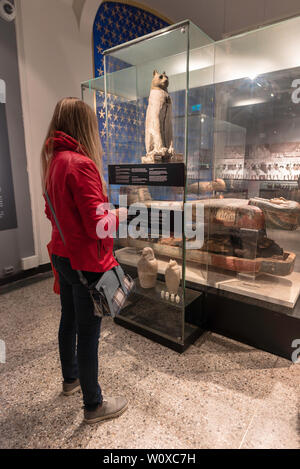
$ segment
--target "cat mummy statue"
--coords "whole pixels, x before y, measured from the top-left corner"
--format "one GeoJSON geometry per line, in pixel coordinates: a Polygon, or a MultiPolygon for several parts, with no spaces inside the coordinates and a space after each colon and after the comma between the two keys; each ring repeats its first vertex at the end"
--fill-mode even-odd
{"type": "Polygon", "coordinates": [[[146,117],[145,139],[146,149],[146,157],[142,157],[142,162],[145,163],[166,162],[174,158],[175,152],[173,146],[172,110],[172,100],[168,93],[169,79],[164,71],[161,75],[158,71],[154,70],[146,117]]]}

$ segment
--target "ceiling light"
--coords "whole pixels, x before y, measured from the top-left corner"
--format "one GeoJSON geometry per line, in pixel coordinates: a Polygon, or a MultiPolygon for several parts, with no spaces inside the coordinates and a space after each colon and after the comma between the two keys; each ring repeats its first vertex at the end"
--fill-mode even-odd
{"type": "Polygon", "coordinates": [[[259,104],[266,102],[267,102],[266,99],[260,98],[251,98],[249,99],[243,99],[235,101],[233,105],[234,107],[247,106],[259,104]]]}
{"type": "Polygon", "coordinates": [[[249,79],[253,81],[257,76],[257,73],[250,73],[248,77],[249,79]]]}

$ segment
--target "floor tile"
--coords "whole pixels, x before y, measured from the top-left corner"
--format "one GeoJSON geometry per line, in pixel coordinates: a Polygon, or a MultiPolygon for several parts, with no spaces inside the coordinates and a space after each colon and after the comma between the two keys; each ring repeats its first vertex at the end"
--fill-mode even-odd
{"type": "Polygon", "coordinates": [[[91,427],[82,423],[83,415],[81,393],[67,398],[61,395],[61,377],[57,343],[57,334],[60,312],[59,298],[52,293],[52,279],[47,279],[0,295],[0,324],[1,338],[7,344],[7,363],[0,365],[0,447],[8,448],[211,448],[298,447],[298,422],[299,368],[286,360],[215,334],[207,333],[184,353],[180,354],[116,325],[109,318],[103,321],[99,355],[99,379],[105,395],[124,394],[129,398],[129,409],[121,418],[91,427]]]}

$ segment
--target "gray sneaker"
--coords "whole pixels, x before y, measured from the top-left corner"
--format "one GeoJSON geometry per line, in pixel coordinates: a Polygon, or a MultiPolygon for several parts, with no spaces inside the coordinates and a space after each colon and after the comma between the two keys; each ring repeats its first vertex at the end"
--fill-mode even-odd
{"type": "Polygon", "coordinates": [[[106,420],[111,419],[118,417],[123,414],[126,410],[128,406],[128,400],[124,397],[112,397],[104,400],[101,406],[92,411],[84,410],[84,422],[88,424],[92,424],[106,420]]]}
{"type": "Polygon", "coordinates": [[[80,382],[78,378],[77,380],[72,383],[67,383],[63,382],[63,391],[62,391],[65,396],[69,396],[74,394],[75,393],[80,390],[80,382]]]}

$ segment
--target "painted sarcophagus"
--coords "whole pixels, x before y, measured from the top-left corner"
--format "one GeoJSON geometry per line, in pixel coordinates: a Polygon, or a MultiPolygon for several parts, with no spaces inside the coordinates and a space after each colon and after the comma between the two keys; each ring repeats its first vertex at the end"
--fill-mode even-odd
{"type": "Polygon", "coordinates": [[[287,200],[282,197],[279,198],[272,199],[254,198],[249,200],[249,205],[255,206],[260,208],[264,213],[267,226],[283,230],[293,231],[297,229],[299,225],[300,215],[300,206],[299,202],[287,200]]]}
{"type": "MultiPolygon", "coordinates": [[[[203,265],[207,265],[224,270],[236,272],[253,274],[264,273],[280,276],[286,276],[293,272],[296,255],[290,252],[283,252],[281,256],[264,258],[260,257],[253,259],[241,258],[234,256],[219,254],[201,249],[194,250],[186,249],[186,261],[203,265]]],[[[168,240],[168,243],[160,242],[153,240],[140,239],[136,240],[130,238],[126,240],[120,240],[122,245],[136,248],[137,249],[142,249],[147,246],[151,246],[156,255],[168,258],[177,259],[182,259],[182,248],[178,240],[168,240]]]]}
{"type": "MultiPolygon", "coordinates": [[[[280,276],[287,276],[293,271],[296,255],[291,252],[286,252],[274,241],[267,237],[267,227],[266,222],[272,218],[274,225],[279,226],[285,220],[289,221],[287,229],[295,229],[299,224],[300,205],[295,202],[281,200],[281,204],[263,199],[207,199],[187,202],[193,206],[193,221],[196,222],[196,205],[201,204],[203,208],[204,236],[202,249],[193,249],[193,240],[189,238],[189,247],[186,251],[186,261],[209,265],[218,268],[237,272],[254,273],[262,272],[280,276]]],[[[172,237],[165,239],[152,239],[128,240],[127,245],[142,248],[150,244],[156,254],[173,258],[182,258],[182,240],[172,237]]],[[[183,206],[180,202],[146,201],[148,207],[164,210],[182,210],[183,206]]]]}

